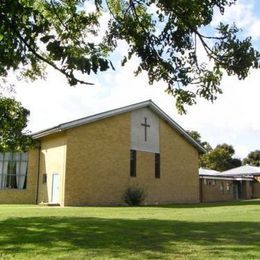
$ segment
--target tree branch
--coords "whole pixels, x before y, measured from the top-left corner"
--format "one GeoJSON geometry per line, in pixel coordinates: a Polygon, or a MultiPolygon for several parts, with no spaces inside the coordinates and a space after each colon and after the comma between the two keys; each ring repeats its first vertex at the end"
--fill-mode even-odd
{"type": "Polygon", "coordinates": [[[74,77],[74,75],[67,72],[63,69],[59,68],[56,64],[50,61],[38,53],[34,48],[30,46],[17,29],[16,25],[13,20],[11,22],[4,14],[0,13],[0,18],[2,19],[8,24],[10,28],[17,36],[34,56],[38,59],[49,65],[55,69],[56,70],[60,72],[68,78],[77,82],[78,83],[86,85],[95,85],[92,83],[80,80],[74,77]]]}

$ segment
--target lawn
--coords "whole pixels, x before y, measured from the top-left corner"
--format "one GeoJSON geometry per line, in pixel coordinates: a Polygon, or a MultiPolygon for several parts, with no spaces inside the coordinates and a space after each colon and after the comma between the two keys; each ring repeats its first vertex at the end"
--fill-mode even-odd
{"type": "Polygon", "coordinates": [[[0,259],[115,259],[220,259],[260,259],[260,200],[242,202],[194,205],[176,205],[149,207],[75,207],[59,208],[24,205],[0,205],[0,259]]]}

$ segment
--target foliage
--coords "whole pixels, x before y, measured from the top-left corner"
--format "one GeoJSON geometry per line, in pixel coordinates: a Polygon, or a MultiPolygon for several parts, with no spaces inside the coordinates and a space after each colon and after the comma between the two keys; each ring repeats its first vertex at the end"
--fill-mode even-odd
{"type": "Polygon", "coordinates": [[[109,68],[109,62],[104,58],[107,48],[102,45],[96,45],[87,39],[88,36],[97,34],[98,20],[101,12],[98,11],[87,13],[83,10],[82,1],[76,0],[69,1],[41,0],[2,0],[0,6],[0,17],[1,21],[0,34],[0,54],[1,58],[0,65],[0,75],[5,77],[10,69],[17,70],[22,69],[22,75],[34,79],[43,75],[45,65],[51,66],[66,76],[71,86],[77,83],[88,83],[75,78],[74,71],[80,71],[83,73],[97,72],[98,70],[103,71],[109,68]]]}
{"type": "Polygon", "coordinates": [[[235,151],[232,145],[229,145],[225,143],[224,144],[220,144],[216,146],[216,149],[222,149],[226,150],[229,154],[231,156],[233,156],[235,153],[235,151]]]}
{"type": "Polygon", "coordinates": [[[240,167],[242,165],[242,161],[238,158],[232,158],[230,161],[230,162],[232,166],[232,168],[240,167]]]}
{"type": "Polygon", "coordinates": [[[144,200],[145,198],[145,194],[144,189],[136,186],[129,186],[124,193],[123,198],[126,204],[128,204],[130,206],[137,206],[141,204],[144,200]]]}
{"type": "Polygon", "coordinates": [[[211,145],[207,142],[205,141],[201,141],[201,136],[199,132],[192,130],[187,130],[186,132],[195,140],[203,147],[205,148],[207,152],[211,151],[212,149],[211,145]]]}
{"type": "Polygon", "coordinates": [[[228,170],[235,167],[241,166],[241,160],[236,158],[232,158],[235,152],[233,146],[226,144],[220,144],[222,145],[217,145],[214,149],[206,154],[205,154],[200,157],[200,166],[202,167],[211,169],[219,171],[223,171],[228,170]]]}
{"type": "Polygon", "coordinates": [[[30,137],[24,133],[23,134],[23,129],[27,126],[27,118],[29,115],[29,111],[22,107],[20,103],[10,98],[5,98],[1,97],[0,100],[0,152],[7,151],[24,151],[28,150],[28,147],[32,145],[32,141],[30,137]]]}
{"type": "Polygon", "coordinates": [[[136,70],[136,74],[147,71],[150,84],[162,79],[167,87],[166,91],[176,97],[176,104],[180,112],[184,112],[184,104],[193,105],[196,101],[196,96],[201,96],[212,102],[221,91],[219,86],[224,70],[229,75],[237,75],[239,79],[244,79],[248,74],[250,67],[259,68],[259,53],[251,46],[251,38],[239,39],[239,29],[234,25],[220,24],[212,35],[205,34],[205,28],[210,25],[214,13],[220,11],[222,15],[226,8],[235,3],[237,0],[183,0],[179,1],[157,0],[90,0],[2,0],[0,6],[0,17],[1,21],[0,34],[0,76],[5,77],[10,69],[17,71],[22,70],[22,75],[34,79],[43,75],[46,64],[51,66],[66,76],[70,85],[74,85],[78,83],[87,84],[91,83],[77,78],[74,73],[79,72],[85,74],[96,73],[114,67],[108,57],[115,49],[119,41],[124,40],[128,45],[127,55],[122,58],[122,65],[134,56],[139,57],[139,64],[136,70]],[[100,24],[100,18],[106,13],[110,13],[110,18],[105,37],[99,41],[95,36],[99,34],[100,24]],[[210,66],[199,60],[197,52],[198,44],[202,45],[210,61],[210,66]],[[94,7],[90,11],[89,6],[94,7]]]}
{"type": "Polygon", "coordinates": [[[243,164],[247,164],[256,166],[260,166],[260,150],[256,150],[251,152],[250,152],[247,157],[243,160],[243,164]]]}
{"type": "Polygon", "coordinates": [[[260,231],[260,200],[227,203],[181,204],[151,207],[82,207],[42,208],[32,205],[0,205],[0,220],[1,226],[0,239],[1,243],[0,254],[2,259],[114,259],[226,259],[259,259],[260,231]]]}
{"type": "MultiPolygon", "coordinates": [[[[29,78],[33,80],[44,76],[46,65],[50,66],[64,75],[71,86],[78,84],[94,84],[78,77],[79,72],[85,75],[106,71],[110,68],[114,69],[110,56],[122,40],[128,44],[127,55],[121,59],[123,65],[134,56],[139,57],[139,63],[136,69],[136,75],[144,71],[148,73],[150,85],[157,81],[165,81],[166,92],[176,97],[176,106],[180,112],[185,112],[184,104],[191,105],[197,102],[195,97],[199,96],[211,101],[215,100],[218,93],[222,92],[219,86],[224,71],[229,75],[237,75],[239,79],[244,79],[248,74],[250,68],[259,68],[259,53],[252,46],[250,37],[239,39],[239,29],[234,25],[220,24],[212,35],[203,33],[212,20],[214,13],[219,11],[223,14],[226,8],[235,3],[237,0],[183,0],[179,1],[159,0],[63,0],[1,0],[0,5],[0,79],[6,78],[10,70],[20,73],[21,77],[29,78]],[[104,38],[99,37],[100,27],[100,20],[107,12],[110,17],[104,38]],[[209,65],[199,59],[197,52],[199,45],[203,46],[208,58],[209,65]]],[[[16,132],[20,129],[14,129],[15,124],[11,120],[9,123],[16,132]]],[[[7,140],[1,140],[7,144],[7,140]]]]}

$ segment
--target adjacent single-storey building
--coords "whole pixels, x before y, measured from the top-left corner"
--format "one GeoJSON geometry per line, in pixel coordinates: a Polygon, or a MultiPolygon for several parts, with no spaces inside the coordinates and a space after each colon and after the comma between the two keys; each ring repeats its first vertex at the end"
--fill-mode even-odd
{"type": "Polygon", "coordinates": [[[199,168],[200,186],[200,201],[202,202],[225,201],[229,201],[243,199],[247,199],[260,198],[260,167],[256,167],[248,165],[244,165],[233,169],[222,172],[207,169],[199,168]]]}
{"type": "Polygon", "coordinates": [[[144,204],[157,204],[179,202],[199,202],[200,191],[198,174],[199,154],[205,152],[204,148],[191,137],[187,132],[150,100],[143,102],[72,121],[34,134],[33,138],[38,141],[38,147],[26,153],[6,153],[0,155],[0,203],[52,203],[64,206],[71,205],[116,205],[123,204],[123,195],[126,189],[131,186],[137,186],[143,189],[146,195],[144,204]]]}

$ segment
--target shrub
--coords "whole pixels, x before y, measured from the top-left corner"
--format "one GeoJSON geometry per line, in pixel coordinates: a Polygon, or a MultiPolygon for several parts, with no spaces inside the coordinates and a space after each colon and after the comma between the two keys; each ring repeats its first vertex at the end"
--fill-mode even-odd
{"type": "Polygon", "coordinates": [[[139,187],[133,186],[127,188],[124,194],[124,201],[130,206],[137,206],[141,204],[144,201],[145,197],[145,193],[143,189],[139,187]]]}

